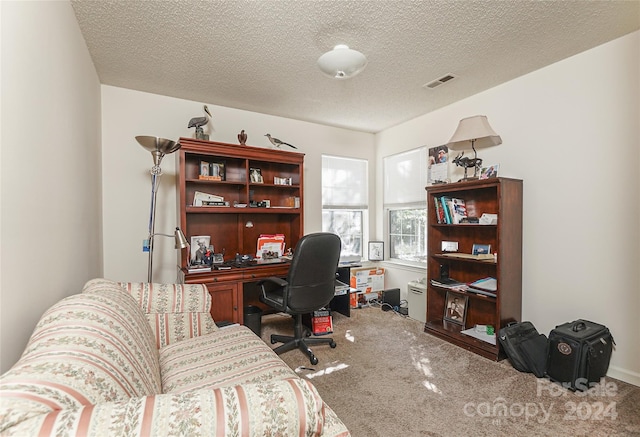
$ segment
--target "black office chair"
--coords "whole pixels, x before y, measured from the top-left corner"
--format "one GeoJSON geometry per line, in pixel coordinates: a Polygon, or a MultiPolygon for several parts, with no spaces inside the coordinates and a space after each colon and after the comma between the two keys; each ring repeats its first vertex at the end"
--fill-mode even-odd
{"type": "Polygon", "coordinates": [[[325,307],[334,298],[335,290],[336,272],[341,250],[341,241],[337,235],[330,233],[314,233],[302,237],[297,244],[294,253],[286,281],[276,277],[266,278],[258,282],[262,292],[260,300],[275,309],[292,315],[295,319],[294,336],[271,335],[271,344],[280,342],[285,343],[273,350],[278,354],[284,353],[297,347],[309,356],[311,364],[316,365],[319,361],[308,346],[312,344],[329,344],[331,348],[336,348],[336,343],[332,338],[320,337],[308,337],[308,331],[302,323],[302,316],[325,307]]]}

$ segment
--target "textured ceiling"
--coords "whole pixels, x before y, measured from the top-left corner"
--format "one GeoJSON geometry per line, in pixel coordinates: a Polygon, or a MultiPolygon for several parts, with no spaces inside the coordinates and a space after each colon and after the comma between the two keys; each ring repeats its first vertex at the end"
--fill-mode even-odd
{"type": "Polygon", "coordinates": [[[209,1],[116,1],[72,0],[72,5],[102,83],[125,88],[369,132],[376,132],[408,120],[634,31],[640,28],[640,1],[416,1],[396,0],[346,1],[241,0],[209,1]],[[355,78],[340,81],[324,76],[315,65],[319,56],[340,42],[362,52],[369,58],[367,68],[355,78]],[[434,89],[424,89],[423,85],[448,73],[456,75],[456,79],[434,89]]]}

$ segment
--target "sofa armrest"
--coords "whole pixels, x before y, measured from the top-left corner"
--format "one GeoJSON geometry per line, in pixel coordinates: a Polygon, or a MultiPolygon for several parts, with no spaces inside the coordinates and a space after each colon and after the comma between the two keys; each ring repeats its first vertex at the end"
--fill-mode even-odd
{"type": "Polygon", "coordinates": [[[206,286],[202,284],[171,284],[120,282],[121,286],[134,297],[145,313],[155,335],[157,348],[180,341],[217,331],[215,323],[210,313],[211,305],[211,297],[206,286]]]}
{"type": "Polygon", "coordinates": [[[5,431],[9,435],[28,435],[147,436],[189,435],[218,436],[237,435],[261,437],[266,435],[315,436],[323,435],[324,413],[324,404],[312,383],[298,378],[265,383],[258,383],[178,394],[163,394],[139,398],[133,398],[128,401],[90,405],[74,410],[60,410],[26,420],[5,431]]]}

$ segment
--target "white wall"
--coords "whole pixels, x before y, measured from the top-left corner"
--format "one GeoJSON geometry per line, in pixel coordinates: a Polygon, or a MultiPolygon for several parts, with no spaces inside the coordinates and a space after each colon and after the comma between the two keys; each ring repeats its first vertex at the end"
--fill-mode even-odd
{"type": "MultiPolygon", "coordinates": [[[[608,374],[640,386],[640,346],[637,320],[640,313],[640,181],[638,170],[640,163],[640,31],[621,38],[380,133],[376,136],[379,172],[384,156],[423,145],[431,147],[447,143],[461,118],[479,114],[487,115],[490,123],[504,141],[500,146],[478,150],[485,164],[500,163],[499,175],[524,180],[523,266],[523,319],[532,321],[539,331],[547,334],[557,325],[580,317],[607,325],[612,331],[617,344],[608,374]]],[[[410,281],[415,276],[387,267],[389,274],[410,281]]],[[[463,171],[452,168],[452,180],[460,179],[463,171]]],[[[382,206],[381,185],[377,184],[377,204],[382,206]]],[[[382,234],[382,217],[378,216],[377,233],[382,234]]],[[[447,92],[445,86],[435,92],[447,92]]]]}
{"type": "MultiPolygon", "coordinates": [[[[108,86],[102,86],[103,116],[103,145],[104,271],[106,277],[116,280],[147,281],[147,254],[142,252],[142,242],[148,234],[151,183],[149,173],[152,163],[152,155],[137,144],[136,135],[152,135],[176,140],[180,137],[193,137],[194,131],[186,127],[191,117],[202,116],[202,103],[161,96],[108,86]]],[[[305,233],[321,231],[321,153],[366,159],[375,163],[374,135],[207,104],[213,117],[208,126],[211,140],[238,144],[237,135],[243,128],[248,136],[247,145],[270,148],[270,143],[264,135],[268,133],[298,147],[305,156],[305,200],[304,207],[305,233]]],[[[176,181],[176,153],[165,156],[162,164],[163,174],[158,195],[156,222],[156,232],[170,233],[178,223],[176,181]]],[[[157,238],[154,250],[154,282],[175,281],[177,253],[173,248],[173,239],[157,238]]],[[[375,174],[370,170],[370,180],[373,185],[375,174]]],[[[373,213],[370,226],[375,226],[373,213]]],[[[373,191],[370,199],[373,205],[373,191]]]]}
{"type": "Polygon", "coordinates": [[[38,319],[49,306],[67,295],[78,293],[86,280],[101,275],[100,143],[100,88],[98,79],[69,2],[0,2],[2,51],[1,108],[1,141],[0,304],[0,372],[6,371],[19,357],[38,319]]]}

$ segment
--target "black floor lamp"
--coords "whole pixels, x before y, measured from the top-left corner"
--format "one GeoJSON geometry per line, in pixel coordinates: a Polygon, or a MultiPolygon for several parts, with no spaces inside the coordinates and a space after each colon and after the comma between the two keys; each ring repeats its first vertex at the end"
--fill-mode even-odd
{"type": "Polygon", "coordinates": [[[148,245],[149,249],[148,264],[148,282],[152,283],[153,267],[153,259],[154,237],[158,235],[175,238],[175,249],[181,249],[188,247],[188,243],[184,234],[177,226],[173,235],[159,233],[155,233],[155,223],[156,201],[159,184],[159,178],[162,173],[160,165],[162,159],[166,154],[170,154],[178,150],[181,146],[178,142],[153,136],[136,136],[135,138],[142,147],[151,152],[153,158],[154,164],[150,172],[152,183],[151,201],[149,225],[148,245]]]}

